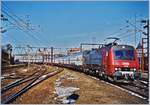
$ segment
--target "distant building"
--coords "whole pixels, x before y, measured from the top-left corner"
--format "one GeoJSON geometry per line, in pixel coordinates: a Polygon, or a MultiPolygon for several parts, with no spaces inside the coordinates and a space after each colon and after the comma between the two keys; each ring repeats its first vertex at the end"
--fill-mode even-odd
{"type": "Polygon", "coordinates": [[[68,56],[70,54],[75,53],[80,51],[80,48],[71,48],[67,50],[67,51],[68,56]]]}
{"type": "Polygon", "coordinates": [[[13,64],[14,64],[14,58],[11,53],[12,53],[12,46],[9,44],[2,46],[2,57],[1,55],[2,59],[2,66],[13,64]]]}

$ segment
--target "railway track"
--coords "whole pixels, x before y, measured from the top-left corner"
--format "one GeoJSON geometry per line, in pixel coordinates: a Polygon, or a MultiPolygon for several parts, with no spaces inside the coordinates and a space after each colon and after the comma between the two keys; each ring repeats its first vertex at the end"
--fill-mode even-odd
{"type": "Polygon", "coordinates": [[[147,101],[148,101],[149,97],[149,89],[148,84],[142,85],[144,84],[140,81],[142,80],[139,80],[127,83],[119,83],[113,82],[109,80],[104,80],[104,81],[109,83],[110,84],[114,85],[115,87],[115,85],[125,90],[127,90],[125,91],[133,95],[143,99],[147,101]]]}
{"type": "Polygon", "coordinates": [[[5,66],[2,66],[2,70],[5,69],[10,69],[19,67],[23,67],[27,65],[25,64],[19,64],[15,65],[5,66]]]}
{"type": "Polygon", "coordinates": [[[143,99],[148,100],[149,98],[149,93],[148,95],[149,91],[148,84],[142,85],[144,84],[140,81],[142,80],[136,80],[138,81],[134,81],[129,83],[117,83],[110,81],[105,81],[111,84],[115,85],[129,91],[130,94],[131,92],[131,94],[139,97],[143,99]]]}
{"type": "MultiPolygon", "coordinates": [[[[84,74],[89,75],[98,79],[103,80],[103,81],[113,85],[114,86],[120,87],[121,88],[125,90],[133,95],[137,96],[147,101],[148,101],[149,97],[149,93],[148,95],[149,91],[148,82],[143,80],[133,81],[135,82],[129,83],[117,83],[104,79],[100,78],[96,75],[90,74],[91,73],[86,73],[84,74]]],[[[84,72],[78,68],[68,68],[79,72],[84,72]]]]}
{"type": "Polygon", "coordinates": [[[3,93],[8,90],[16,86],[21,85],[21,84],[29,81],[35,78],[36,74],[38,74],[39,71],[37,71],[32,74],[33,75],[26,76],[11,83],[3,87],[2,86],[1,93],[3,93]]]}
{"type": "MultiPolygon", "coordinates": [[[[135,81],[130,83],[118,83],[108,80],[104,79],[100,79],[100,78],[94,76],[94,79],[98,80],[102,80],[104,82],[108,84],[116,87],[121,89],[122,90],[127,92],[131,94],[132,95],[136,96],[143,99],[148,103],[149,97],[149,88],[147,84],[145,85],[142,84],[140,80],[139,81],[135,81]]],[[[91,75],[89,75],[93,78],[93,74],[92,77],[91,75]]]]}
{"type": "Polygon", "coordinates": [[[4,87],[3,87],[1,92],[4,94],[6,92],[10,90],[8,89],[12,89],[16,87],[17,86],[19,86],[24,83],[27,85],[23,86],[20,88],[19,89],[16,93],[12,93],[8,96],[3,99],[1,103],[4,104],[8,104],[12,102],[17,98],[27,91],[34,86],[38,84],[44,80],[57,74],[63,71],[64,70],[58,70],[51,72],[46,72],[46,70],[41,70],[41,72],[35,72],[34,75],[31,76],[27,78],[27,77],[17,81],[8,85],[4,87]]]}
{"type": "Polygon", "coordinates": [[[144,100],[148,100],[149,96],[148,95],[149,91],[148,93],[148,87],[145,87],[141,85],[133,84],[130,84],[126,85],[118,85],[118,86],[130,91],[133,92],[134,95],[134,93],[140,95],[138,96],[143,96],[140,98],[146,99],[144,100]]]}
{"type": "Polygon", "coordinates": [[[141,80],[130,82],[132,83],[118,83],[107,80],[104,80],[104,81],[109,83],[110,84],[114,85],[115,87],[115,85],[125,90],[126,90],[126,92],[130,93],[132,95],[136,96],[145,100],[148,101],[149,97],[149,89],[148,84],[144,85],[143,84],[142,82],[141,84],[141,80]]]}
{"type": "Polygon", "coordinates": [[[144,86],[148,86],[148,81],[141,80],[141,82],[140,80],[141,84],[146,85],[144,86]]]}

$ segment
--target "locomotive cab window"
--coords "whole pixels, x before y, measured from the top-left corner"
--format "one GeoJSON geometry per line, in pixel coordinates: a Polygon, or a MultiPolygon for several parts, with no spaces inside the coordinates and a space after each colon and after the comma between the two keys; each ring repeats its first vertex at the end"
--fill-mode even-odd
{"type": "Polygon", "coordinates": [[[134,60],[134,49],[114,49],[114,59],[117,60],[134,60]]]}

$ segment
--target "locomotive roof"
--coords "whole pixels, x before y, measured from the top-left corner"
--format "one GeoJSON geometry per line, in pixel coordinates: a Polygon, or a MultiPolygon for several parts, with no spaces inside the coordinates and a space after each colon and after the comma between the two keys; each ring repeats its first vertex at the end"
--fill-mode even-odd
{"type": "Polygon", "coordinates": [[[110,45],[106,45],[100,48],[101,49],[106,49],[115,48],[119,49],[123,48],[124,45],[126,49],[135,49],[133,46],[129,45],[122,44],[118,45],[119,44],[112,45],[114,44],[108,44],[110,45]]]}
{"type": "Polygon", "coordinates": [[[123,44],[121,45],[116,45],[108,46],[109,48],[113,48],[111,47],[116,48],[122,48],[123,46],[127,47],[125,48],[134,49],[134,47],[130,45],[127,45],[123,44]]]}
{"type": "Polygon", "coordinates": [[[110,43],[105,45],[106,46],[129,46],[133,47],[134,46],[122,44],[114,43],[110,43]]]}
{"type": "Polygon", "coordinates": [[[116,46],[125,46],[131,47],[135,48],[133,46],[129,45],[121,44],[123,45],[113,45],[116,46]]]}

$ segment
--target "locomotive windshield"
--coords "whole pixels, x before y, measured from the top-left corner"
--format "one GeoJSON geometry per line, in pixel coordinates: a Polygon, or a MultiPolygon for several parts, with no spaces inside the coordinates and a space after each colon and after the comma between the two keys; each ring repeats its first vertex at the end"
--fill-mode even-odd
{"type": "Polygon", "coordinates": [[[121,48],[117,48],[115,49],[114,50],[114,59],[117,60],[134,60],[134,49],[130,49],[132,48],[128,49],[124,48],[126,49],[121,48]]]}

